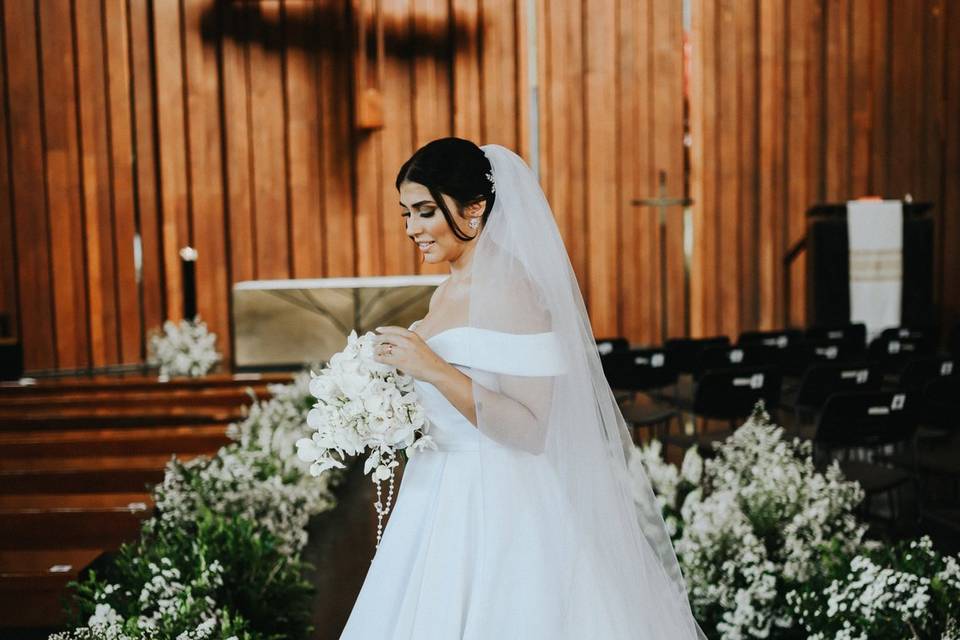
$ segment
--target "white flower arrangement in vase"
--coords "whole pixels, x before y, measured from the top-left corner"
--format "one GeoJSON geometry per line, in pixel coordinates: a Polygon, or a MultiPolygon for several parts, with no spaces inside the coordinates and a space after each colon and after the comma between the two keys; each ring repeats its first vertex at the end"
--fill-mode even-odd
{"type": "Polygon", "coordinates": [[[215,364],[221,360],[221,354],[215,349],[216,333],[210,332],[198,314],[194,319],[183,319],[178,323],[168,320],[164,322],[162,331],[156,331],[149,337],[152,355],[151,363],[160,365],[160,378],[179,376],[200,377],[209,372],[215,364]]]}
{"type": "Polygon", "coordinates": [[[377,547],[383,531],[382,519],[390,510],[394,487],[394,470],[399,464],[397,457],[400,448],[410,457],[416,450],[436,447],[428,433],[429,425],[415,389],[412,377],[374,359],[375,333],[369,332],[358,338],[356,331],[351,331],[345,348],[331,357],[326,367],[318,375],[311,370],[310,393],[318,400],[307,415],[307,424],[316,431],[308,438],[301,438],[296,442],[298,458],[311,463],[310,473],[317,477],[329,468],[344,468],[346,457],[368,452],[363,472],[370,475],[377,488],[377,499],[374,505],[378,515],[377,547]],[[390,480],[386,506],[382,502],[381,481],[390,480]]]}

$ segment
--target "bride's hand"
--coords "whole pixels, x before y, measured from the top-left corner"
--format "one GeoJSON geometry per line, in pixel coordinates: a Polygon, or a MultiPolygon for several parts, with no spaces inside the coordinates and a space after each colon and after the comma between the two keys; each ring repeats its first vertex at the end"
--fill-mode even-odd
{"type": "Polygon", "coordinates": [[[447,363],[436,354],[417,333],[405,328],[397,326],[384,326],[375,328],[378,333],[374,346],[374,359],[378,362],[391,365],[419,380],[430,382],[440,374],[447,363]]]}

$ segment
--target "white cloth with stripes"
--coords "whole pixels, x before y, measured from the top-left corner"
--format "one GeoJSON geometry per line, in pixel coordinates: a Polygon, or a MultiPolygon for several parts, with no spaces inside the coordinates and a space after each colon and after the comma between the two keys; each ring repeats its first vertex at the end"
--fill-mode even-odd
{"type": "Polygon", "coordinates": [[[870,341],[884,329],[901,325],[903,222],[903,211],[902,202],[898,200],[864,200],[847,202],[847,217],[849,244],[850,317],[852,323],[863,322],[867,330],[867,337],[870,341]]]}

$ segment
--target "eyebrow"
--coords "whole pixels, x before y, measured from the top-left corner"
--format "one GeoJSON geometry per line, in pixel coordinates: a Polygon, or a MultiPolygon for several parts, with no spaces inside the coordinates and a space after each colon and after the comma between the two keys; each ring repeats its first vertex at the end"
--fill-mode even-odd
{"type": "MultiPolygon", "coordinates": [[[[409,208],[415,208],[425,204],[435,204],[434,201],[430,200],[422,200],[411,205],[409,208]]],[[[405,207],[407,205],[405,205],[401,202],[399,203],[401,207],[405,207]]]]}

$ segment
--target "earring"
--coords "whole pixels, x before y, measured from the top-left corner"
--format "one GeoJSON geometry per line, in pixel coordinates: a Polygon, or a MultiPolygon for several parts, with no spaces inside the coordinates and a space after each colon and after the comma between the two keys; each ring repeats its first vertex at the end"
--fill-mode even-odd
{"type": "Polygon", "coordinates": [[[471,218],[473,219],[469,220],[468,225],[471,229],[475,229],[479,226],[480,222],[480,218],[471,218]]]}

